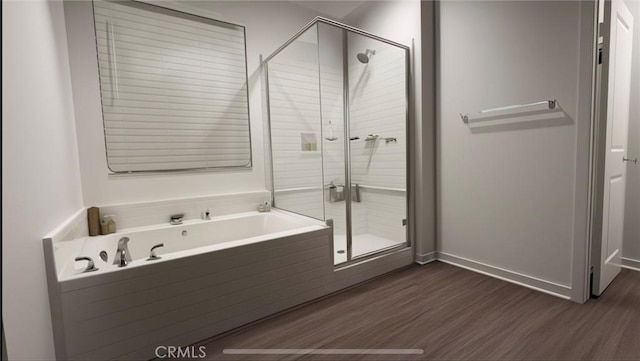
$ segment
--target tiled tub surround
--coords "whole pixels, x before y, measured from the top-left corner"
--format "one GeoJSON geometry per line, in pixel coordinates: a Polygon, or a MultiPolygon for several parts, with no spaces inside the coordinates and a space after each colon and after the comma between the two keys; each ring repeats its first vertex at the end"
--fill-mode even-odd
{"type": "Polygon", "coordinates": [[[259,203],[271,200],[270,191],[255,191],[245,193],[227,194],[203,197],[161,201],[118,205],[104,205],[100,207],[100,215],[114,215],[119,229],[126,228],[168,223],[170,214],[184,214],[183,220],[200,219],[202,211],[209,210],[211,217],[252,211],[256,210],[259,203]]]}
{"type": "MultiPolygon", "coordinates": [[[[212,217],[256,210],[259,203],[270,200],[270,191],[254,191],[244,193],[226,194],[203,197],[188,198],[147,202],[99,206],[101,216],[108,215],[113,215],[117,225],[117,229],[154,225],[168,223],[170,215],[182,213],[185,220],[200,218],[201,212],[208,209],[212,217]]],[[[46,238],[53,238],[54,242],[65,241],[88,236],[88,230],[86,209],[82,209],[53,231],[46,238]]]]}
{"type": "Polygon", "coordinates": [[[189,220],[180,225],[145,226],[122,229],[115,234],[60,241],[61,231],[45,239],[44,244],[57,358],[73,360],[136,359],[153,359],[155,348],[160,345],[188,345],[274,313],[329,293],[334,279],[332,252],[332,230],[319,221],[274,209],[271,213],[250,212],[214,217],[210,220],[189,220]],[[128,247],[133,259],[128,266],[120,268],[113,264],[118,240],[125,236],[130,238],[128,247]],[[87,262],[73,262],[76,256],[91,256],[99,271],[82,273],[87,262]],[[147,262],[150,247],[159,243],[165,243],[156,252],[162,259],[147,262]],[[108,252],[108,262],[102,261],[98,255],[102,249],[108,252]]]}

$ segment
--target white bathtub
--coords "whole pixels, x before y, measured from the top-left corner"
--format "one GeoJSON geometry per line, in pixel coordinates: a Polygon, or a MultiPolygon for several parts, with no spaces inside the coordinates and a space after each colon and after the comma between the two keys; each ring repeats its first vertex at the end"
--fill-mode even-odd
{"type": "Polygon", "coordinates": [[[320,222],[293,214],[275,210],[267,213],[250,212],[218,217],[208,220],[189,220],[180,225],[158,225],[126,229],[111,235],[80,238],[54,245],[55,261],[59,282],[85,277],[92,277],[111,272],[121,271],[199,254],[227,249],[321,229],[325,227],[320,222]],[[123,237],[129,237],[128,247],[132,261],[124,268],[113,264],[118,242],[123,237]],[[83,273],[87,265],[87,261],[75,261],[75,257],[91,257],[99,270],[83,273]],[[156,249],[155,253],[162,258],[148,262],[151,247],[161,243],[165,246],[156,249]],[[101,251],[106,251],[108,256],[107,262],[102,261],[99,256],[101,251]]]}
{"type": "Polygon", "coordinates": [[[125,229],[113,235],[80,238],[67,241],[56,241],[52,238],[43,239],[57,359],[71,360],[151,359],[157,346],[186,346],[329,293],[334,275],[332,250],[332,229],[319,221],[276,210],[268,213],[251,212],[219,217],[208,221],[198,220],[185,221],[182,225],[162,225],[125,229]],[[118,241],[122,237],[129,237],[128,248],[133,260],[124,268],[113,264],[118,241]],[[75,262],[74,257],[90,256],[100,270],[82,274],[87,262],[75,262]],[[160,243],[165,245],[156,251],[161,260],[147,261],[151,247],[160,243]],[[102,261],[98,255],[103,250],[109,253],[107,262],[102,261]]]}

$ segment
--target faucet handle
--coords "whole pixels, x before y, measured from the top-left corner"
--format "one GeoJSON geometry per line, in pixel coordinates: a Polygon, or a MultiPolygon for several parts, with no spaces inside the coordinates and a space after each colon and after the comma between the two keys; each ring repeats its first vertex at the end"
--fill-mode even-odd
{"type": "Polygon", "coordinates": [[[164,247],[164,245],[165,244],[161,243],[153,246],[150,251],[150,255],[147,259],[147,261],[151,261],[160,259],[162,258],[158,256],[154,253],[157,248],[164,247]]]}
{"type": "Polygon", "coordinates": [[[88,261],[88,263],[86,267],[82,272],[82,273],[91,272],[99,270],[100,269],[96,268],[94,262],[92,258],[90,257],[82,256],[84,257],[77,257],[76,256],[75,261],[88,261]]]}

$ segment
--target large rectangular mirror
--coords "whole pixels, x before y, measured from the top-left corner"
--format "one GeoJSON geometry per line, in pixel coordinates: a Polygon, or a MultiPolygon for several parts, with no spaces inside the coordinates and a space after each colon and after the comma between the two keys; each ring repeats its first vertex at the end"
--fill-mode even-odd
{"type": "Polygon", "coordinates": [[[251,167],[251,151],[247,83],[245,27],[133,1],[93,1],[106,151],[109,169],[115,173],[125,172],[168,171],[210,168],[251,167]]]}

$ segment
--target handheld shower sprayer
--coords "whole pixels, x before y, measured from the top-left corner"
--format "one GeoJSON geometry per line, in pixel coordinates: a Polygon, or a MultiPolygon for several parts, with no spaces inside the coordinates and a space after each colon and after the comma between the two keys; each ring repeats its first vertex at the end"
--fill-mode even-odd
{"type": "Polygon", "coordinates": [[[328,124],[329,122],[329,137],[325,137],[325,140],[330,141],[334,141],[338,139],[338,138],[333,136],[333,130],[332,123],[329,119],[328,124]]]}

